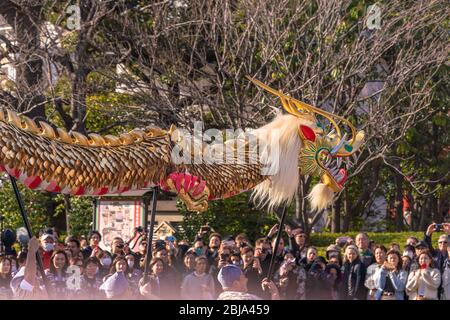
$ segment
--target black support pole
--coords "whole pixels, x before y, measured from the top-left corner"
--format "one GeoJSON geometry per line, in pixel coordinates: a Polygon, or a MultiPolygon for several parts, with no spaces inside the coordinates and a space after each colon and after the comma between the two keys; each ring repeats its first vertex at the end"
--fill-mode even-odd
{"type": "Polygon", "coordinates": [[[284,223],[287,211],[287,205],[285,205],[282,212],[281,219],[276,238],[275,245],[273,249],[272,255],[269,268],[267,277],[270,282],[272,280],[274,264],[275,264],[275,260],[281,236],[281,234],[283,230],[284,223]]]}
{"type": "Polygon", "coordinates": [[[146,234],[148,234],[149,228],[148,218],[149,216],[149,209],[150,199],[151,199],[150,195],[153,195],[153,192],[150,192],[150,191],[143,194],[142,198],[144,206],[144,218],[145,216],[144,223],[144,230],[146,234]]]}
{"type": "MultiPolygon", "coordinates": [[[[26,213],[24,204],[18,188],[17,186],[16,179],[12,176],[10,174],[10,178],[16,198],[22,218],[24,222],[25,227],[27,230],[29,238],[31,239],[33,235],[32,236],[32,231],[31,226],[29,222],[28,217],[26,213]]],[[[51,294],[50,292],[48,283],[47,278],[44,271],[43,264],[41,257],[39,253],[40,252],[36,252],[36,257],[37,265],[42,277],[47,293],[48,296],[51,300],[51,294]]]]}
{"type": "Polygon", "coordinates": [[[153,233],[155,221],[156,211],[157,202],[157,198],[159,191],[159,186],[153,187],[152,205],[151,218],[148,234],[147,244],[146,257],[144,269],[144,283],[148,282],[149,266],[152,256],[152,251],[153,233]]]}
{"type": "Polygon", "coordinates": [[[97,230],[96,226],[97,224],[97,220],[96,215],[97,217],[98,200],[97,198],[93,198],[92,202],[93,206],[93,224],[91,230],[97,230]]]}

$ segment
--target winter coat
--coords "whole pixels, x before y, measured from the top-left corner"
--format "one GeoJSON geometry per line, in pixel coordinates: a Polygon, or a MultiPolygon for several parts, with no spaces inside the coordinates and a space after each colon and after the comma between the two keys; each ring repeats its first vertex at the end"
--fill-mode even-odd
{"type": "Polygon", "coordinates": [[[364,285],[365,278],[366,274],[366,269],[364,264],[358,258],[352,262],[346,261],[342,267],[343,275],[343,279],[340,290],[340,295],[342,300],[366,300],[367,291],[364,285]]]}
{"type": "Polygon", "coordinates": [[[406,291],[409,296],[409,300],[415,300],[419,295],[419,289],[423,288],[423,292],[421,292],[425,299],[432,300],[438,300],[438,287],[440,286],[441,278],[441,274],[438,269],[426,268],[424,274],[421,274],[421,269],[414,270],[409,274],[406,287],[406,291]]]}

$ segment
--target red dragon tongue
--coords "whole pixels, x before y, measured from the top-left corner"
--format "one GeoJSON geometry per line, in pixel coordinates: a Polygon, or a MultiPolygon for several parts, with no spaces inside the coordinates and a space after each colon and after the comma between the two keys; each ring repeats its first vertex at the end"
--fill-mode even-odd
{"type": "Polygon", "coordinates": [[[347,171],[343,168],[339,170],[339,174],[343,175],[342,176],[342,177],[339,182],[338,180],[337,182],[341,187],[344,184],[347,179],[347,171]]]}

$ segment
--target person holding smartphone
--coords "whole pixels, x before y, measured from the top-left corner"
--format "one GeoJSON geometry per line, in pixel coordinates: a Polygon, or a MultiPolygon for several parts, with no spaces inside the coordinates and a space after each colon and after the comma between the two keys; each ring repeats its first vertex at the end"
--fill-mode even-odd
{"type": "Polygon", "coordinates": [[[404,300],[404,292],[408,276],[406,271],[402,270],[402,261],[399,251],[392,249],[386,253],[387,258],[379,269],[376,270],[374,277],[374,281],[376,289],[375,298],[377,300],[404,300]]]}
{"type": "Polygon", "coordinates": [[[248,278],[248,293],[254,294],[258,296],[262,296],[263,292],[260,284],[263,278],[263,272],[259,258],[254,256],[254,252],[255,253],[253,248],[249,246],[242,248],[240,252],[243,263],[242,267],[244,275],[248,278]]]}
{"type": "Polygon", "coordinates": [[[419,268],[413,271],[409,274],[406,287],[406,291],[408,295],[410,300],[438,300],[438,289],[440,285],[441,281],[441,274],[438,268],[434,268],[432,257],[429,251],[425,251],[418,256],[419,268]]]}

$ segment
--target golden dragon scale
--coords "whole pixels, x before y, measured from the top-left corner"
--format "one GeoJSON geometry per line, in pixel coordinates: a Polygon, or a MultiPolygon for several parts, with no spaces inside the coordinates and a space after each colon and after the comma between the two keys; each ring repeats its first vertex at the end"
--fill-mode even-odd
{"type": "Polygon", "coordinates": [[[5,171],[30,188],[78,196],[85,195],[99,196],[109,194],[120,194],[124,192],[159,185],[163,188],[177,193],[191,210],[204,211],[207,207],[207,200],[228,197],[249,189],[263,179],[259,172],[259,165],[239,164],[230,165],[212,164],[189,164],[175,165],[171,160],[171,153],[174,145],[169,132],[156,127],[150,127],[144,130],[134,130],[119,136],[90,134],[86,136],[76,132],[69,133],[63,129],[55,129],[45,122],[36,123],[29,118],[21,116],[10,110],[0,110],[0,170],[5,171]]]}

